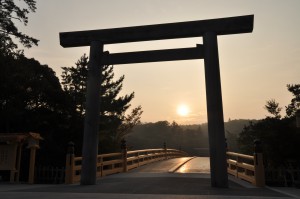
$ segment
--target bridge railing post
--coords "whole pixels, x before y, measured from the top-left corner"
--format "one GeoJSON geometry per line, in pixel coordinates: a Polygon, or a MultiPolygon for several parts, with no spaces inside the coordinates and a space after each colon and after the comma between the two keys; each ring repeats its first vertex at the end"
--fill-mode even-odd
{"type": "Polygon", "coordinates": [[[128,171],[127,164],[127,147],[126,140],[123,138],[121,141],[122,156],[123,164],[123,172],[127,172],[128,171]]]}
{"type": "Polygon", "coordinates": [[[75,158],[74,151],[74,143],[70,141],[68,144],[66,159],[65,176],[65,183],[68,184],[72,184],[74,180],[74,156],[75,158]]]}
{"type": "Polygon", "coordinates": [[[103,156],[98,157],[100,158],[100,176],[103,177],[103,156]]]}
{"type": "Polygon", "coordinates": [[[165,159],[168,159],[167,149],[166,142],[164,142],[163,145],[164,153],[165,159]]]}
{"type": "Polygon", "coordinates": [[[263,160],[262,145],[261,141],[257,139],[257,140],[254,141],[254,156],[255,180],[255,185],[258,187],[264,187],[265,185],[265,176],[263,160]]]}

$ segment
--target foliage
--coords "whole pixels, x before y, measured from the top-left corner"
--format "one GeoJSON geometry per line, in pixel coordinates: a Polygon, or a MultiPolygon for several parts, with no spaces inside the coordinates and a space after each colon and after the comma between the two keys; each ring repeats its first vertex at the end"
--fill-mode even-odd
{"type": "MultiPolygon", "coordinates": [[[[202,124],[186,125],[179,125],[174,120],[171,124],[167,121],[160,121],[153,123],[146,123],[137,125],[133,128],[132,133],[126,136],[127,142],[130,150],[142,149],[149,148],[161,148],[166,141],[167,147],[181,149],[187,152],[191,155],[202,156],[208,155],[208,134],[207,123],[202,124]]],[[[228,145],[230,150],[233,151],[238,152],[237,141],[238,134],[240,133],[245,125],[249,123],[250,120],[243,120],[232,120],[228,122],[225,122],[226,136],[228,145]]]]}
{"type": "Polygon", "coordinates": [[[64,154],[65,145],[71,135],[69,133],[73,126],[69,126],[72,113],[74,109],[67,95],[62,90],[60,83],[53,70],[46,65],[42,65],[37,61],[33,59],[29,59],[24,56],[22,51],[18,49],[17,41],[27,48],[31,47],[38,44],[38,40],[23,33],[19,30],[16,24],[28,25],[28,13],[36,11],[36,4],[35,0],[23,0],[16,4],[14,0],[0,0],[0,101],[0,133],[19,132],[39,132],[44,139],[40,144],[41,148],[37,153],[37,161],[41,163],[64,164],[65,155],[64,154]]]}
{"type": "Polygon", "coordinates": [[[291,117],[295,116],[296,111],[300,109],[300,84],[294,84],[296,85],[290,84],[287,85],[288,91],[292,93],[293,97],[290,104],[287,106],[286,107],[286,111],[287,117],[291,117]]]}
{"type": "Polygon", "coordinates": [[[29,48],[33,46],[38,44],[38,40],[23,33],[19,31],[14,22],[14,20],[22,23],[26,26],[28,23],[28,19],[27,15],[31,12],[35,12],[36,8],[36,2],[33,0],[23,0],[27,7],[28,8],[22,8],[15,4],[13,0],[0,0],[0,41],[1,45],[0,46],[0,50],[1,54],[6,55],[18,55],[21,53],[17,51],[18,45],[13,41],[12,37],[17,38],[24,47],[29,48]]]}
{"type": "Polygon", "coordinates": [[[299,128],[296,128],[295,121],[296,121],[295,116],[296,111],[299,110],[300,104],[300,84],[294,85],[287,85],[288,90],[293,94],[293,97],[290,104],[286,108],[286,113],[287,115],[283,118],[281,118],[280,113],[281,108],[280,108],[278,103],[273,99],[266,102],[265,109],[275,117],[267,117],[264,119],[248,125],[244,127],[238,138],[238,142],[240,146],[241,151],[249,154],[253,153],[253,141],[256,139],[260,139],[263,144],[265,157],[269,165],[273,166],[277,166],[282,165],[286,162],[291,160],[300,162],[300,158],[297,153],[300,149],[300,132],[299,128]]]}
{"type": "MultiPolygon", "coordinates": [[[[63,93],[59,82],[52,69],[45,65],[40,65],[35,59],[28,59],[24,57],[20,57],[19,59],[14,59],[2,57],[0,62],[1,72],[1,84],[0,107],[1,113],[5,113],[2,117],[6,122],[6,132],[19,131],[19,125],[12,124],[23,118],[26,119],[24,116],[25,113],[42,111],[47,112],[55,112],[59,113],[63,112],[64,93],[63,93]]],[[[37,127],[39,123],[38,123],[33,126],[37,127]]]]}
{"type": "Polygon", "coordinates": [[[135,150],[149,148],[162,148],[164,141],[168,148],[174,148],[183,150],[187,152],[191,155],[205,155],[199,152],[199,148],[208,148],[208,143],[207,136],[203,133],[200,125],[197,125],[197,127],[188,128],[187,126],[179,126],[176,122],[172,122],[171,124],[167,121],[157,121],[159,122],[141,124],[134,127],[132,133],[126,136],[128,146],[130,150],[135,150]]]}
{"type": "Polygon", "coordinates": [[[279,103],[277,102],[273,99],[269,100],[268,100],[264,108],[271,114],[276,118],[279,118],[277,119],[281,118],[280,112],[282,109],[283,108],[279,107],[279,103]]]}
{"type": "Polygon", "coordinates": [[[76,111],[80,114],[79,115],[83,116],[85,112],[85,104],[84,106],[85,100],[85,96],[87,88],[86,86],[87,78],[87,72],[88,58],[85,54],[75,63],[75,67],[62,67],[63,71],[62,74],[62,81],[63,89],[68,95],[72,97],[72,100],[76,107],[76,111]]]}
{"type": "MultiPolygon", "coordinates": [[[[53,160],[49,156],[54,155],[61,154],[61,151],[65,148],[65,144],[69,136],[67,132],[70,117],[72,114],[72,108],[69,104],[68,97],[63,91],[58,79],[55,75],[54,71],[46,65],[42,65],[37,61],[33,59],[29,59],[23,56],[19,56],[17,59],[10,56],[6,56],[0,55],[0,82],[0,133],[19,132],[29,132],[31,131],[39,133],[46,139],[41,142],[42,145],[40,153],[46,156],[44,152],[48,151],[49,161],[53,160]]],[[[65,158],[63,156],[54,157],[54,159],[65,158]]]]}
{"type": "MultiPolygon", "coordinates": [[[[124,76],[122,76],[115,81],[114,76],[113,67],[106,65],[102,67],[102,77],[101,81],[100,100],[100,112],[99,116],[100,126],[99,125],[100,133],[100,152],[110,152],[116,150],[118,147],[122,138],[129,133],[130,133],[132,128],[140,122],[140,117],[142,113],[142,110],[140,106],[133,109],[130,114],[126,115],[126,112],[130,106],[130,102],[134,97],[134,93],[123,96],[119,96],[121,90],[123,85],[124,76]]],[[[85,113],[85,101],[86,85],[88,70],[88,58],[85,54],[74,64],[77,66],[69,67],[63,67],[62,81],[63,89],[72,99],[78,114],[79,120],[83,121],[85,113]]],[[[81,136],[82,131],[77,133],[81,136]]]]}
{"type": "MultiPolygon", "coordinates": [[[[181,149],[187,152],[191,155],[202,156],[207,155],[208,147],[208,136],[207,123],[199,125],[178,125],[175,121],[171,123],[167,121],[160,121],[153,123],[146,123],[135,126],[132,133],[126,136],[127,142],[130,150],[133,150],[149,148],[161,148],[166,141],[167,147],[181,149]]],[[[245,125],[249,123],[249,120],[232,120],[228,122],[225,122],[226,136],[229,148],[231,151],[238,152],[237,141],[238,134],[240,133],[245,125]]]]}
{"type": "Polygon", "coordinates": [[[264,119],[255,123],[251,123],[243,129],[243,130],[240,134],[238,139],[242,152],[249,154],[253,154],[253,141],[256,139],[260,139],[263,143],[265,159],[268,161],[268,165],[277,166],[284,164],[287,160],[295,160],[300,161],[298,154],[298,152],[300,149],[300,134],[299,129],[292,125],[292,119],[288,118],[281,119],[275,118],[268,118],[268,117],[264,119]]]}
{"type": "Polygon", "coordinates": [[[117,137],[116,143],[121,143],[121,140],[126,137],[125,136],[129,134],[136,125],[140,124],[140,117],[143,111],[142,110],[141,106],[137,106],[139,107],[134,108],[131,113],[126,116],[123,116],[123,120],[122,124],[118,127],[117,132],[116,139],[117,137]]]}

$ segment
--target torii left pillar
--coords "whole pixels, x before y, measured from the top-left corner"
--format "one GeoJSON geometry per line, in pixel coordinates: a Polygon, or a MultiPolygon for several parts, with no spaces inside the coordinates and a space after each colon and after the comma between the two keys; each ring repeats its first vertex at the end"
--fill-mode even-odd
{"type": "Polygon", "coordinates": [[[86,103],[86,114],[84,124],[83,150],[82,153],[83,157],[82,161],[81,182],[80,180],[81,185],[91,185],[96,184],[97,165],[98,143],[99,122],[100,102],[101,76],[101,59],[103,52],[103,44],[96,41],[92,41],[90,47],[90,55],[88,67],[88,75],[86,103]]]}

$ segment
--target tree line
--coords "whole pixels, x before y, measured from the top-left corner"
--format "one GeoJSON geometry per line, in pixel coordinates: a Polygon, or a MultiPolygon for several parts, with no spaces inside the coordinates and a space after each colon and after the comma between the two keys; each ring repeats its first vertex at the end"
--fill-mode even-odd
{"type": "Polygon", "coordinates": [[[300,165],[300,158],[299,154],[300,148],[300,128],[297,127],[296,120],[297,114],[299,120],[300,110],[300,84],[288,84],[287,89],[292,95],[291,102],[285,106],[285,115],[283,118],[281,115],[282,108],[279,104],[275,99],[268,100],[264,107],[270,115],[263,119],[255,122],[251,122],[246,126],[242,130],[238,137],[238,141],[240,149],[243,153],[251,154],[253,151],[252,142],[256,139],[260,139],[263,144],[263,149],[265,157],[267,167],[274,167],[283,166],[290,162],[294,162],[298,165],[300,165]]]}
{"type": "MultiPolygon", "coordinates": [[[[207,123],[190,125],[180,125],[176,123],[176,121],[171,122],[165,121],[160,121],[152,123],[142,123],[135,126],[130,134],[127,135],[126,138],[129,150],[136,150],[148,148],[162,148],[165,143],[168,148],[174,148],[183,150],[193,156],[208,156],[209,154],[208,148],[209,148],[208,134],[208,130],[207,123]]],[[[239,146],[237,142],[238,137],[243,128],[251,122],[255,122],[257,120],[250,120],[240,119],[238,120],[230,120],[225,123],[225,133],[229,150],[237,152],[240,152],[239,146]]]]}

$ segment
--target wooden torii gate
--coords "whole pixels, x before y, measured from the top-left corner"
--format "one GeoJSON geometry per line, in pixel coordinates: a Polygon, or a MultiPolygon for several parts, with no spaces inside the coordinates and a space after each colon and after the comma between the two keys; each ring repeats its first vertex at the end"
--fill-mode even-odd
{"type": "Polygon", "coordinates": [[[88,67],[88,76],[86,106],[86,112],[83,145],[83,156],[81,180],[81,185],[87,185],[96,184],[96,159],[98,151],[99,113],[101,67],[104,65],[110,65],[136,63],[199,59],[204,59],[206,88],[209,141],[211,176],[211,183],[212,187],[228,187],[227,165],[226,161],[225,140],[222,99],[217,40],[217,35],[223,35],[245,33],[253,32],[254,15],[234,17],[195,21],[175,23],[152,25],[120,28],[69,32],[64,32],[60,33],[60,44],[64,47],[71,47],[90,46],[90,61],[88,67]],[[146,51],[108,54],[103,52],[103,45],[109,44],[146,41],[155,40],[186,38],[190,37],[203,37],[203,44],[193,48],[170,49],[164,50],[146,51]]]}

